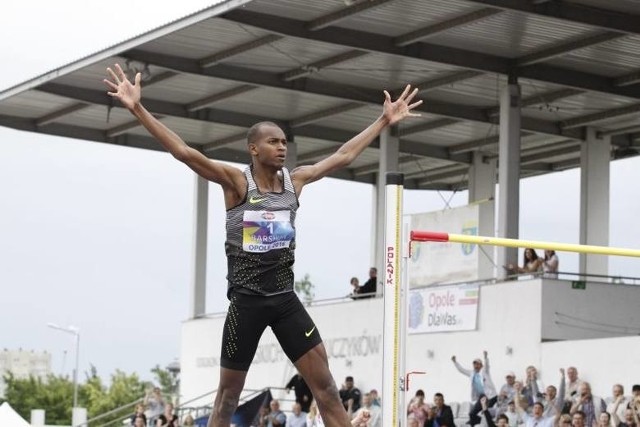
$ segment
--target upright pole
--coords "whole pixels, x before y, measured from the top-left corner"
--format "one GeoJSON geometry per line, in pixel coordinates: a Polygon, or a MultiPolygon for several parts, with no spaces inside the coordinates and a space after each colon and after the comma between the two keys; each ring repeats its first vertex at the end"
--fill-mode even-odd
{"type": "Polygon", "coordinates": [[[78,329],[75,333],[76,348],[75,349],[75,359],[74,382],[73,406],[73,408],[78,408],[78,384],[79,362],[79,350],[80,334],[78,329]]]}
{"type": "Polygon", "coordinates": [[[382,426],[398,426],[400,421],[406,417],[399,417],[403,411],[400,405],[401,397],[400,393],[403,388],[404,377],[401,347],[401,311],[402,307],[401,286],[402,234],[402,213],[403,175],[398,173],[386,173],[385,212],[384,267],[380,276],[383,280],[384,292],[383,339],[383,373],[382,396],[384,396],[382,403],[382,426]]]}

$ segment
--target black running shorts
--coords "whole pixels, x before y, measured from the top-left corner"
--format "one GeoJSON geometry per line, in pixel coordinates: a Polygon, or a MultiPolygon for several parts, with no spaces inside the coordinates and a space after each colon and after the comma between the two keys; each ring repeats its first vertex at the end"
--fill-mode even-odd
{"type": "Polygon", "coordinates": [[[230,293],[230,303],[224,326],[221,355],[221,366],[230,369],[248,371],[257,349],[260,338],[267,326],[271,327],[284,352],[293,363],[322,341],[318,330],[304,307],[294,292],[289,292],[271,296],[250,295],[234,292],[230,293]]]}

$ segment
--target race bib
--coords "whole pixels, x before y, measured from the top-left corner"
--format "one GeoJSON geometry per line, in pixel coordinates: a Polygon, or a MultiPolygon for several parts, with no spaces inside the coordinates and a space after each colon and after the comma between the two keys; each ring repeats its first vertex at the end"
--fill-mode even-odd
{"type": "Polygon", "coordinates": [[[294,237],[294,231],[290,221],[290,210],[284,210],[282,211],[245,211],[243,217],[243,250],[247,252],[258,253],[263,253],[275,249],[288,248],[294,237]]]}

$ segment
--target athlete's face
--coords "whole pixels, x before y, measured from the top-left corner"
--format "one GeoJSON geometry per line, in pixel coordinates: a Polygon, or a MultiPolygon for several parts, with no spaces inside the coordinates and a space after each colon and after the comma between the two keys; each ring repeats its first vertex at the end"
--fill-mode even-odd
{"type": "Polygon", "coordinates": [[[250,154],[256,161],[266,166],[272,166],[280,169],[284,164],[286,158],[287,148],[287,142],[285,134],[279,127],[268,125],[262,125],[254,142],[249,143],[250,154]]]}

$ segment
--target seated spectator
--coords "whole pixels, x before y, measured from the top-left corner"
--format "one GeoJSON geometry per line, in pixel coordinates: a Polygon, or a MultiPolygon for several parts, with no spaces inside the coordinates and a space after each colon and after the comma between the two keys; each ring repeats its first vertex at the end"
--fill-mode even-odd
{"type": "Polygon", "coordinates": [[[164,407],[164,412],[156,420],[156,427],[179,427],[179,421],[178,417],[174,412],[174,405],[171,403],[167,403],[164,407]]]}
{"type": "Polygon", "coordinates": [[[572,417],[568,414],[563,414],[565,413],[561,414],[558,420],[557,425],[559,427],[571,427],[572,421],[572,417]]]}
{"type": "Polygon", "coordinates": [[[605,411],[600,413],[600,415],[597,420],[597,427],[611,427],[611,417],[609,413],[605,411]]]}
{"type": "Polygon", "coordinates": [[[411,413],[421,426],[425,423],[428,417],[429,413],[429,405],[425,401],[425,395],[423,390],[419,389],[408,405],[407,414],[411,416],[411,413]]]}
{"type": "Polygon", "coordinates": [[[352,277],[350,281],[350,283],[352,287],[352,291],[350,295],[351,298],[354,299],[360,298],[359,297],[360,290],[359,281],[357,277],[352,277]]]}
{"type": "Polygon", "coordinates": [[[135,427],[146,427],[146,417],[139,415],[134,417],[134,420],[132,424],[135,427]]]}
{"type": "Polygon", "coordinates": [[[345,382],[342,386],[339,392],[340,397],[344,407],[347,411],[350,416],[354,413],[360,408],[361,404],[361,393],[359,389],[354,386],[354,380],[352,376],[348,376],[345,378],[345,382]]]}
{"type": "MultiPolygon", "coordinates": [[[[315,399],[311,404],[309,413],[307,416],[307,427],[326,427],[319,412],[315,399]]],[[[368,411],[364,410],[358,412],[358,415],[351,420],[351,425],[354,427],[366,427],[369,420],[370,415],[368,411]]]]}
{"type": "Polygon", "coordinates": [[[420,424],[413,414],[410,414],[407,419],[407,426],[410,427],[422,427],[424,426],[420,424]]]}
{"type": "Polygon", "coordinates": [[[361,408],[356,411],[353,418],[358,418],[361,412],[365,411],[369,413],[368,420],[366,427],[382,427],[382,423],[381,408],[374,405],[373,404],[372,398],[370,393],[365,393],[362,397],[362,404],[361,408]]]}
{"type": "Polygon", "coordinates": [[[376,389],[372,389],[370,392],[371,397],[372,399],[372,403],[374,406],[381,407],[381,400],[376,389]]]}
{"type": "Polygon", "coordinates": [[[295,402],[292,407],[292,412],[287,419],[286,426],[289,427],[306,427],[307,423],[307,413],[302,411],[301,405],[297,402],[295,402]]]}
{"type": "Polygon", "coordinates": [[[508,404],[507,409],[504,413],[508,418],[508,423],[509,427],[516,427],[519,425],[525,423],[521,416],[519,412],[516,410],[516,406],[514,401],[510,401],[508,404]]]}
{"type": "Polygon", "coordinates": [[[270,411],[266,417],[266,427],[271,427],[284,426],[286,423],[286,415],[280,409],[280,405],[278,400],[274,399],[269,403],[270,411]]]}
{"type": "Polygon", "coordinates": [[[558,279],[559,260],[554,250],[544,250],[544,259],[542,263],[542,266],[545,278],[554,279],[558,279]]]}
{"type": "Polygon", "coordinates": [[[640,426],[640,420],[638,412],[630,408],[625,409],[623,421],[621,421],[616,412],[612,414],[612,423],[614,427],[636,427],[640,426]]]}
{"type": "Polygon", "coordinates": [[[146,425],[147,423],[147,418],[145,414],[145,405],[141,403],[140,403],[136,405],[134,414],[131,417],[130,425],[135,425],[135,419],[140,416],[143,420],[143,424],[146,425]]]}
{"type": "Polygon", "coordinates": [[[454,422],[454,418],[452,410],[450,406],[445,404],[444,397],[442,393],[434,393],[434,405],[432,406],[434,422],[432,424],[438,427],[456,427],[454,422]]]}
{"type": "Polygon", "coordinates": [[[361,298],[374,298],[377,290],[377,270],[375,267],[371,267],[369,271],[369,278],[361,288],[360,286],[359,294],[362,294],[361,298]]]}
{"type": "Polygon", "coordinates": [[[507,416],[503,414],[497,415],[497,424],[493,419],[489,411],[487,396],[483,396],[480,400],[481,408],[480,414],[484,418],[485,424],[489,427],[508,427],[509,420],[507,416]]]}
{"type": "MultiPolygon", "coordinates": [[[[586,417],[584,412],[583,412],[579,410],[577,411],[571,415],[572,419],[572,427],[585,427],[585,421],[586,417]]],[[[589,426],[587,427],[591,427],[593,426],[589,426]]]]}
{"type": "Polygon", "coordinates": [[[526,248],[524,252],[523,259],[523,266],[521,267],[513,264],[509,264],[506,267],[510,275],[511,274],[534,274],[538,273],[542,271],[542,259],[537,255],[536,251],[532,248],[526,248]]]}
{"type": "Polygon", "coordinates": [[[578,395],[574,401],[570,410],[570,414],[574,414],[575,412],[580,411],[585,415],[584,423],[590,427],[596,423],[601,413],[605,411],[606,407],[603,400],[599,397],[592,395],[590,384],[584,381],[580,386],[578,393],[578,395]]]}
{"type": "Polygon", "coordinates": [[[624,414],[630,400],[624,396],[624,387],[620,384],[615,384],[612,389],[612,394],[611,403],[608,404],[606,410],[611,415],[613,420],[614,413],[620,420],[624,419],[624,414]]]}

